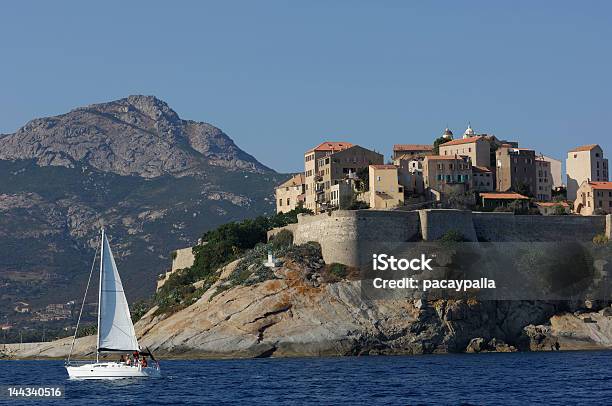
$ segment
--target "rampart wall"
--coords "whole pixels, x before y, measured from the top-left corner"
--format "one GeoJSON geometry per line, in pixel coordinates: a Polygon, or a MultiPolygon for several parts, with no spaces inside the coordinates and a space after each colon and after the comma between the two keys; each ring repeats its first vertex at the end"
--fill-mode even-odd
{"type": "MultiPolygon", "coordinates": [[[[510,213],[486,213],[455,210],[433,209],[414,211],[341,210],[315,216],[298,215],[298,224],[285,227],[293,232],[295,244],[300,244],[310,241],[316,241],[321,245],[324,259],[328,263],[336,262],[357,267],[361,248],[375,244],[438,239],[451,230],[458,232],[471,241],[532,241],[536,242],[557,241],[591,241],[596,234],[605,233],[609,238],[612,227],[611,216],[558,216],[514,215],[510,213]]],[[[269,237],[280,230],[276,229],[269,232],[269,237]]]]}

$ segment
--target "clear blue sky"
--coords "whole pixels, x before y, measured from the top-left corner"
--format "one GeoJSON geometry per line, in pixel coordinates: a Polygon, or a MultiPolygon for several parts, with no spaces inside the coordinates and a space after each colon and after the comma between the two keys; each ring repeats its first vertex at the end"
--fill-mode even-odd
{"type": "Polygon", "coordinates": [[[209,122],[222,128],[238,145],[277,171],[296,171],[303,168],[303,151],[323,140],[346,140],[379,150],[388,157],[393,143],[428,143],[448,125],[458,135],[470,120],[476,131],[492,133],[562,159],[571,146],[598,142],[612,157],[612,2],[527,1],[523,2],[461,1],[437,2],[397,1],[244,1],[193,2],[109,1],[15,1],[3,3],[0,13],[0,133],[13,132],[31,118],[59,114],[77,106],[111,100],[133,94],[153,94],[167,101],[183,118],[209,122]]]}

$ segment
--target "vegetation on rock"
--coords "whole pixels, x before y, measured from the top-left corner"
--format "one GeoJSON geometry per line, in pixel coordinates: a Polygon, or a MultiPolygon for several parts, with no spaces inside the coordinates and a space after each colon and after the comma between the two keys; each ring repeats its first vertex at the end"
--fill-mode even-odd
{"type": "MultiPolygon", "coordinates": [[[[157,314],[172,313],[187,306],[196,300],[218,280],[219,276],[218,269],[223,266],[237,259],[245,253],[261,244],[254,252],[248,254],[245,260],[250,261],[260,260],[267,255],[267,250],[273,248],[274,243],[266,244],[267,233],[271,228],[281,227],[297,222],[297,215],[301,213],[311,213],[308,209],[298,208],[286,213],[279,213],[272,216],[262,216],[237,222],[228,223],[205,233],[202,238],[203,244],[194,247],[195,260],[193,266],[172,274],[161,289],[155,294],[154,302],[158,307],[157,314]],[[192,285],[197,281],[203,285],[198,289],[192,285]]],[[[236,275],[235,279],[242,282],[247,280],[255,270],[250,269],[248,273],[244,269],[242,275],[236,275]]],[[[268,279],[269,274],[264,274],[262,269],[251,281],[268,279]]],[[[288,237],[282,235],[279,239],[287,241],[288,237]]]]}

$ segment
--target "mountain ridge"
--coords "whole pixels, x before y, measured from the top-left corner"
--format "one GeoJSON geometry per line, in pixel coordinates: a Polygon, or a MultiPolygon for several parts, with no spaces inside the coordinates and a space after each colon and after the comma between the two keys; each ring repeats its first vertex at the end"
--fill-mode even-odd
{"type": "Polygon", "coordinates": [[[68,113],[31,120],[14,133],[0,137],[0,160],[34,159],[41,166],[73,166],[78,162],[90,165],[102,171],[152,178],[168,174],[173,176],[200,175],[206,170],[201,165],[221,166],[228,169],[264,173],[273,171],[239,148],[222,130],[208,123],[183,119],[163,101],[154,96],[132,95],[122,99],[75,108],[68,113]]]}
{"type": "MultiPolygon", "coordinates": [[[[0,136],[0,217],[0,322],[18,325],[46,317],[44,309],[47,304],[80,301],[102,225],[106,227],[123,280],[130,303],[154,291],[156,277],[170,265],[171,250],[192,245],[206,231],[225,223],[274,212],[273,188],[285,178],[239,148],[228,135],[218,128],[206,123],[183,119],[163,101],[152,96],[130,96],[123,99],[76,108],[65,114],[31,120],[14,133],[0,136]],[[32,313],[20,314],[13,310],[17,302],[27,302],[32,313]]],[[[65,319],[53,323],[75,324],[65,319]]]]}

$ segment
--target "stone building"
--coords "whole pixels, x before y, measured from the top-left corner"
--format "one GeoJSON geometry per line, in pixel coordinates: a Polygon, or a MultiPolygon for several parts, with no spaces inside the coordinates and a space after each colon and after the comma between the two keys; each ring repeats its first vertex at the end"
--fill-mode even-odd
{"type": "Polygon", "coordinates": [[[537,202],[535,203],[541,215],[554,215],[559,214],[559,210],[566,214],[570,214],[570,206],[567,202],[561,201],[559,202],[537,202]]]}
{"type": "Polygon", "coordinates": [[[513,192],[507,192],[503,193],[499,192],[493,192],[489,193],[480,193],[481,203],[483,208],[493,210],[499,207],[506,207],[513,202],[517,202],[517,209],[521,209],[526,210],[529,205],[529,197],[513,192]]]}
{"type": "Polygon", "coordinates": [[[442,201],[444,198],[444,194],[453,193],[464,193],[472,190],[472,167],[470,158],[466,156],[428,156],[423,159],[423,177],[425,187],[433,190],[435,195],[440,197],[442,201]]]}
{"type": "Polygon", "coordinates": [[[305,181],[304,174],[300,173],[293,176],[288,180],[284,182],[275,189],[276,207],[276,213],[288,212],[296,208],[301,204],[304,204],[305,181]]]}
{"type": "Polygon", "coordinates": [[[510,147],[509,145],[505,144],[496,151],[496,190],[501,192],[512,191],[523,191],[533,196],[536,196],[536,171],[535,154],[534,150],[510,147]]]}
{"type": "MultiPolygon", "coordinates": [[[[456,155],[469,157],[473,165],[485,167],[490,167],[491,155],[490,140],[486,137],[482,135],[471,135],[463,138],[450,141],[440,145],[439,148],[439,155],[446,156],[452,156],[456,155]]],[[[471,128],[467,129],[473,132],[471,128]]]]}
{"type": "Polygon", "coordinates": [[[423,157],[418,157],[408,158],[403,156],[394,160],[394,164],[398,169],[398,183],[404,187],[405,194],[407,192],[411,194],[422,195],[424,192],[423,167],[423,157]]]}
{"type": "Polygon", "coordinates": [[[433,145],[421,144],[394,144],[393,147],[393,156],[391,157],[393,160],[402,158],[403,159],[407,159],[419,157],[422,157],[426,155],[433,155],[433,145]]]}
{"type": "Polygon", "coordinates": [[[433,145],[415,144],[395,144],[393,147],[393,152],[392,159],[395,160],[403,157],[403,159],[408,159],[420,156],[431,155],[433,154],[433,145]]]}
{"type": "Polygon", "coordinates": [[[307,151],[304,156],[305,196],[305,207],[313,211],[316,211],[316,200],[317,196],[316,191],[316,184],[315,179],[318,178],[318,163],[320,158],[324,157],[328,157],[336,153],[344,150],[353,146],[351,143],[345,142],[326,141],[307,151]]]}
{"type": "Polygon", "coordinates": [[[577,192],[577,197],[574,202],[574,212],[583,215],[593,215],[596,211],[600,211],[601,213],[610,214],[612,213],[612,182],[608,182],[598,181],[599,182],[584,181],[581,185],[577,192]]]}
{"type": "Polygon", "coordinates": [[[319,213],[331,204],[331,187],[363,168],[367,168],[372,164],[382,164],[384,160],[383,155],[360,146],[344,143],[331,143],[327,142],[319,145],[305,154],[305,189],[306,193],[305,204],[306,208],[313,210],[315,213],[319,213]]]}
{"type": "Polygon", "coordinates": [[[561,188],[565,185],[562,178],[562,162],[554,158],[541,154],[540,155],[541,159],[550,163],[550,172],[552,176],[552,188],[557,189],[561,188]]]}
{"type": "Polygon", "coordinates": [[[474,191],[479,192],[490,192],[495,190],[495,180],[494,173],[488,167],[472,165],[472,184],[474,191]]]}
{"type": "Polygon", "coordinates": [[[402,206],[404,202],[404,192],[403,188],[398,181],[398,168],[393,165],[384,165],[369,165],[369,184],[370,208],[381,209],[387,209],[402,206]]]}
{"type": "Polygon", "coordinates": [[[331,186],[330,191],[330,207],[340,209],[348,209],[357,199],[357,195],[356,184],[355,179],[351,178],[347,178],[339,181],[335,184],[331,186]]]}
{"type": "Polygon", "coordinates": [[[535,196],[538,201],[546,202],[552,200],[553,176],[551,172],[551,162],[544,159],[540,156],[535,158],[536,168],[536,191],[535,196]]]}
{"type": "Polygon", "coordinates": [[[604,158],[604,153],[601,147],[596,144],[591,144],[578,147],[573,149],[568,152],[566,162],[567,184],[567,199],[571,201],[576,200],[578,188],[586,181],[602,182],[609,181],[608,174],[608,160],[604,158]]]}

